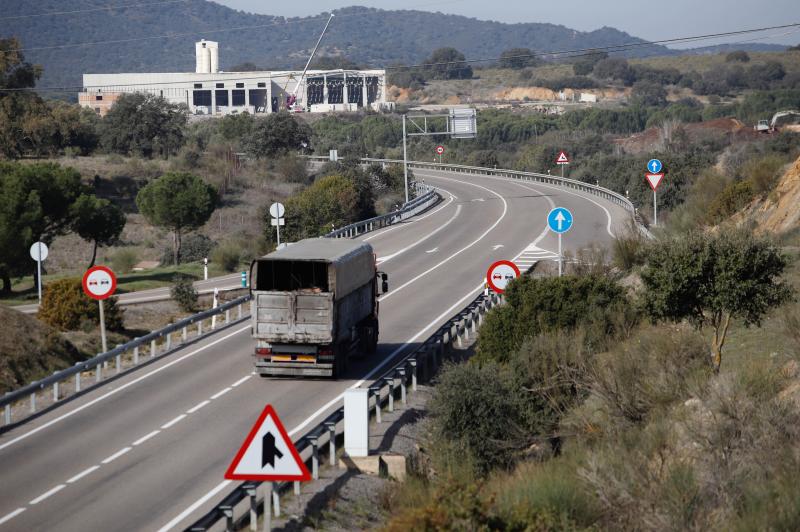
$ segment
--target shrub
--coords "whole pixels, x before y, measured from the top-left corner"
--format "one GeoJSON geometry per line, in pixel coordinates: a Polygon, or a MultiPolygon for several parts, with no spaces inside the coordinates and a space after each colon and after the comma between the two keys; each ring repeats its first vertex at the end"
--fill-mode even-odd
{"type": "Polygon", "coordinates": [[[746,63],[750,61],[750,55],[745,51],[741,50],[737,50],[729,53],[726,55],[725,60],[727,62],[737,62],[746,63]]]}
{"type": "Polygon", "coordinates": [[[212,261],[222,267],[222,269],[228,272],[233,272],[237,270],[239,265],[242,251],[241,246],[233,242],[226,242],[221,245],[217,246],[212,253],[212,261]]]}
{"type": "MultiPolygon", "coordinates": [[[[192,234],[182,239],[181,249],[179,256],[179,264],[183,264],[191,262],[198,262],[209,256],[217,244],[204,234],[192,234]]],[[[172,247],[167,247],[162,250],[161,265],[169,265],[173,264],[174,256],[172,247]]]]}
{"type": "Polygon", "coordinates": [[[176,275],[173,279],[173,284],[170,290],[171,297],[176,301],[180,308],[186,312],[195,312],[197,309],[198,295],[196,290],[193,285],[192,278],[184,275],[176,275]]]}
{"type": "Polygon", "coordinates": [[[755,196],[755,192],[753,186],[749,180],[733,182],[725,188],[711,203],[708,207],[708,220],[713,223],[718,223],[725,220],[747,205],[755,196]]]}
{"type": "Polygon", "coordinates": [[[614,265],[625,271],[630,271],[636,266],[644,264],[645,260],[645,255],[644,250],[646,243],[645,239],[634,225],[630,224],[626,233],[622,235],[615,237],[612,244],[613,256],[614,265]]]}
{"type": "Polygon", "coordinates": [[[309,177],[305,160],[302,159],[291,153],[288,153],[277,161],[276,166],[276,170],[284,177],[286,181],[296,183],[309,183],[309,177]]]}
{"type": "MultiPolygon", "coordinates": [[[[43,291],[42,304],[38,313],[38,318],[52,326],[64,330],[78,330],[86,320],[99,326],[99,306],[97,302],[84,294],[81,281],[77,278],[68,278],[50,282],[45,285],[43,291]]],[[[111,297],[103,301],[106,329],[116,331],[123,330],[123,311],[117,305],[117,297],[111,297]]]]}
{"type": "Polygon", "coordinates": [[[127,273],[131,272],[133,268],[139,261],[137,252],[135,250],[128,248],[121,248],[111,258],[111,263],[116,273],[127,273]]]}

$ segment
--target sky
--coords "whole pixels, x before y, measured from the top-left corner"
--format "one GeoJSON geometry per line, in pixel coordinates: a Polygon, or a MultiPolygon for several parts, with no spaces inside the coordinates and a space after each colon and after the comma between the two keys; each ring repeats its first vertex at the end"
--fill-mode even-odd
{"type": "MultiPolygon", "coordinates": [[[[212,0],[229,7],[254,13],[290,17],[309,16],[347,6],[358,5],[390,10],[407,9],[434,11],[508,23],[523,22],[544,22],[557,24],[582,31],[590,31],[606,26],[614,27],[637,37],[649,40],[717,33],[800,22],[800,0],[790,0],[595,0],[503,0],[496,2],[481,0],[409,0],[405,3],[387,0],[362,0],[340,1],[305,0],[298,2],[266,2],[262,0],[212,0]]],[[[734,39],[729,38],[687,45],[691,47],[749,40],[758,37],[758,42],[794,45],[800,43],[800,28],[790,28],[746,36],[734,39]]]]}

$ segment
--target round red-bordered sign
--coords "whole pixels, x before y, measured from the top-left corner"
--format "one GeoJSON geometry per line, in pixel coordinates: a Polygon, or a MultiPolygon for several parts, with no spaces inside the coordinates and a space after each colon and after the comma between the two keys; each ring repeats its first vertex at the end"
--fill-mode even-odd
{"type": "Polygon", "coordinates": [[[503,293],[508,283],[512,280],[519,277],[521,273],[518,267],[511,261],[505,260],[501,260],[492,264],[487,271],[486,278],[488,284],[491,289],[498,293],[503,293]]]}
{"type": "Polygon", "coordinates": [[[444,152],[445,151],[443,146],[439,145],[438,147],[437,145],[436,152],[437,154],[442,155],[444,152]]]}
{"type": "Polygon", "coordinates": [[[104,300],[114,294],[117,286],[117,279],[112,270],[104,266],[94,266],[86,271],[82,280],[82,285],[84,293],[91,298],[98,300],[104,300]]]}

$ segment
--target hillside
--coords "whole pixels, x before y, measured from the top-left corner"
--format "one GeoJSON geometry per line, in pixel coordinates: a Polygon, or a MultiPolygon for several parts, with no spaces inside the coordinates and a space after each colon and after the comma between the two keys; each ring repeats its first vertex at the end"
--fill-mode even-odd
{"type": "MultiPolygon", "coordinates": [[[[101,72],[194,71],[194,41],[203,38],[220,42],[220,67],[223,71],[247,60],[268,68],[301,67],[324,24],[326,17],[286,18],[245,13],[204,0],[189,0],[146,8],[107,10],[49,16],[0,19],[0,35],[21,37],[27,59],[45,67],[40,86],[80,86],[82,73],[101,72]],[[79,47],[53,48],[73,43],[112,41],[119,42],[79,47]],[[168,34],[182,34],[174,38],[140,39],[168,34]],[[220,32],[211,30],[245,27],[251,28],[220,32]]],[[[321,52],[328,55],[343,55],[359,64],[381,67],[397,62],[418,63],[438,47],[451,46],[463,52],[468,59],[498,57],[502,51],[514,47],[525,47],[537,50],[580,49],[643,41],[613,28],[606,27],[590,32],[581,32],[559,25],[534,23],[506,24],[453,15],[407,10],[390,11],[360,7],[350,7],[334,11],[337,16],[327,32],[321,52]]],[[[98,0],[44,0],[34,3],[23,0],[0,0],[0,13],[19,15],[86,10],[106,5],[98,0]]],[[[649,46],[630,51],[631,56],[662,55],[671,51],[661,46],[649,46]]]]}
{"type": "Polygon", "coordinates": [[[773,192],[765,199],[756,201],[745,211],[744,216],[755,221],[759,231],[771,235],[779,235],[793,231],[797,231],[800,226],[800,211],[797,207],[800,202],[800,157],[792,164],[779,180],[773,192]]]}

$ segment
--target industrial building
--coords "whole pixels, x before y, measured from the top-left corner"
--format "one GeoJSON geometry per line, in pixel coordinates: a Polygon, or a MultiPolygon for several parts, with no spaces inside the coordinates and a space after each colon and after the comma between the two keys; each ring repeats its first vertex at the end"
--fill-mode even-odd
{"type": "Polygon", "coordinates": [[[291,107],[292,110],[310,112],[356,111],[363,108],[382,110],[393,107],[393,103],[386,101],[386,70],[308,70],[304,78],[301,71],[218,72],[218,43],[204,40],[196,43],[196,71],[192,73],[145,73],[83,74],[83,90],[79,94],[79,104],[92,109],[104,116],[122,93],[144,92],[160,96],[172,103],[186,104],[193,115],[223,115],[247,112],[255,115],[276,112],[291,107]]]}

